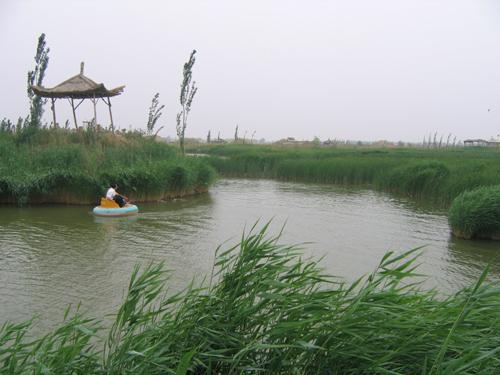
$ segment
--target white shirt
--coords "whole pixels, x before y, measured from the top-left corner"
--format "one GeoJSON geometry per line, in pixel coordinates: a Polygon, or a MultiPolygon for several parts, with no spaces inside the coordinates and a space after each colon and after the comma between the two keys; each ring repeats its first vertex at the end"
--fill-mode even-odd
{"type": "Polygon", "coordinates": [[[116,193],[115,189],[114,189],[110,187],[107,192],[106,194],[106,198],[111,200],[115,199],[114,198],[117,193],[116,193]]]}

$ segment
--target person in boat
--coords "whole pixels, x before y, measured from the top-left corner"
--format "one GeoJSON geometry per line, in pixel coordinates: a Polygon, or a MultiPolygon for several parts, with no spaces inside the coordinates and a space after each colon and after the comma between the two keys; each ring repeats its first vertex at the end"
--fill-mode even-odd
{"type": "Polygon", "coordinates": [[[106,198],[114,201],[120,206],[118,207],[123,207],[127,204],[127,200],[125,196],[122,195],[117,192],[118,186],[117,184],[111,184],[106,194],[106,198]]]}

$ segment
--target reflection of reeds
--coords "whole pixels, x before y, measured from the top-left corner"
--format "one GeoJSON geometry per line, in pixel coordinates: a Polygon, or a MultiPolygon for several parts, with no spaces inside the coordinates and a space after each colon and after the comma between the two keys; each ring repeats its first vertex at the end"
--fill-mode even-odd
{"type": "Polygon", "coordinates": [[[277,244],[277,238],[267,238],[265,226],[261,231],[244,235],[239,245],[226,250],[218,249],[213,272],[208,284],[202,287],[190,285],[181,293],[165,296],[164,289],[168,283],[168,275],[162,264],[150,265],[141,271],[136,267],[132,275],[127,295],[108,334],[97,329],[98,323],[77,314],[68,318],[61,327],[38,340],[30,341],[24,338],[33,323],[5,324],[0,331],[0,361],[8,373],[36,373],[117,374],[130,373],[145,374],[194,373],[235,374],[244,373],[287,374],[350,373],[354,374],[391,373],[495,373],[500,359],[498,346],[500,289],[497,285],[484,284],[486,271],[475,285],[447,298],[438,297],[434,291],[419,290],[415,271],[416,249],[400,255],[387,253],[372,274],[349,285],[323,273],[316,262],[302,259],[296,247],[277,244]],[[103,344],[97,337],[108,337],[103,344]]]}
{"type": "Polygon", "coordinates": [[[37,138],[30,143],[16,143],[17,136],[0,132],[0,202],[23,203],[91,203],[96,201],[110,183],[117,183],[123,193],[131,197],[146,196],[160,196],[173,192],[180,192],[206,187],[214,180],[214,170],[205,160],[195,160],[177,157],[177,152],[173,147],[139,136],[115,136],[105,133],[92,132],[95,138],[91,144],[86,144],[84,135],[58,129],[38,130],[37,138]],[[47,139],[47,134],[55,137],[47,139]]]}
{"type": "Polygon", "coordinates": [[[209,161],[222,175],[229,176],[276,178],[282,180],[342,184],[361,184],[418,198],[422,198],[443,206],[448,206],[457,195],[466,190],[470,190],[480,186],[488,186],[500,184],[500,172],[498,168],[499,150],[493,149],[462,148],[422,149],[408,149],[335,148],[331,147],[317,148],[304,148],[240,145],[209,146],[200,150],[213,156],[209,161]]]}

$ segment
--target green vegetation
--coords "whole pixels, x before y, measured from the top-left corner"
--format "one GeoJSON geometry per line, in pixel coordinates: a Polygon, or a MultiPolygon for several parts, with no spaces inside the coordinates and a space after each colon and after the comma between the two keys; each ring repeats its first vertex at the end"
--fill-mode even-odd
{"type": "Polygon", "coordinates": [[[97,320],[85,318],[77,312],[72,318],[67,311],[63,325],[39,339],[27,339],[33,322],[5,323],[0,330],[0,373],[145,374],[231,374],[242,373],[291,374],[446,374],[497,373],[500,361],[498,309],[500,305],[500,286],[485,282],[486,270],[476,284],[448,297],[438,297],[435,291],[424,291],[419,286],[414,264],[418,256],[416,249],[400,255],[386,253],[375,272],[349,285],[324,274],[316,262],[302,259],[298,248],[278,244],[277,238],[267,238],[266,227],[260,231],[244,235],[239,245],[226,250],[218,249],[212,274],[203,286],[190,285],[182,293],[164,294],[169,277],[162,264],[151,265],[140,272],[137,266],[133,272],[126,297],[108,333],[97,320]]]}
{"type": "Polygon", "coordinates": [[[187,125],[188,117],[190,112],[193,99],[198,89],[194,80],[191,84],[192,76],[192,69],[196,60],[195,55],[197,50],[193,50],[190,56],[189,61],[184,64],[183,69],[183,79],[181,85],[180,102],[181,106],[181,110],[176,117],[176,127],[177,135],[179,138],[179,144],[182,155],[185,155],[185,132],[187,125]]]}
{"type": "Polygon", "coordinates": [[[50,49],[46,45],[45,33],[42,33],[38,39],[37,48],[35,58],[35,66],[34,70],[28,72],[27,81],[27,92],[30,105],[30,114],[26,120],[26,124],[33,127],[38,128],[42,127],[42,116],[44,111],[43,107],[47,100],[35,95],[35,94],[32,88],[33,85],[42,86],[46,71],[48,66],[50,49]]]}
{"type": "Polygon", "coordinates": [[[218,145],[193,148],[189,152],[198,152],[211,155],[210,162],[223,176],[238,177],[271,178],[290,181],[342,184],[356,184],[407,196],[417,199],[422,199],[442,207],[448,207],[456,196],[465,191],[480,187],[500,184],[500,150],[479,148],[422,149],[396,148],[392,149],[317,147],[294,147],[243,145],[218,145]]]}
{"type": "Polygon", "coordinates": [[[477,238],[500,239],[500,185],[484,187],[462,193],[454,200],[449,213],[449,219],[450,225],[454,234],[459,237],[468,239],[477,238]]]}
{"type": "Polygon", "coordinates": [[[136,201],[156,200],[198,191],[205,191],[214,179],[215,173],[212,167],[205,161],[198,158],[182,158],[177,156],[177,150],[163,143],[156,142],[137,133],[128,133],[114,134],[110,132],[91,129],[77,132],[60,129],[38,129],[31,127],[25,127],[14,133],[0,131],[0,202],[21,204],[32,203],[79,203],[87,204],[95,202],[102,196],[110,183],[115,182],[119,185],[120,191],[136,201]]]}
{"type": "Polygon", "coordinates": [[[152,99],[151,105],[148,112],[148,119],[146,127],[146,134],[149,136],[157,137],[156,136],[163,127],[163,126],[159,127],[155,132],[155,126],[162,114],[162,110],[164,109],[165,105],[160,105],[159,100],[159,93],[156,93],[152,99]]]}

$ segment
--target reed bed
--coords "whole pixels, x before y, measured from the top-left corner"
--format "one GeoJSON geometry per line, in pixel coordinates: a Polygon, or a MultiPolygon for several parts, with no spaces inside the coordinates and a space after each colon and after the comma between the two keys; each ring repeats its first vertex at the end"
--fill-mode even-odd
{"type": "Polygon", "coordinates": [[[126,296],[110,329],[102,329],[98,321],[67,312],[65,322],[57,329],[38,339],[28,339],[32,321],[17,324],[5,323],[0,330],[0,373],[11,374],[29,373],[86,374],[328,374],[496,374],[500,367],[500,321],[497,314],[500,304],[500,288],[498,284],[485,282],[487,269],[474,285],[448,297],[438,296],[436,292],[421,289],[416,268],[419,249],[400,254],[386,253],[373,273],[350,284],[325,274],[316,261],[303,259],[299,247],[279,244],[279,237],[268,237],[265,227],[243,235],[239,244],[227,249],[217,249],[213,272],[202,285],[190,284],[178,294],[166,293],[168,274],[163,264],[152,264],[142,269],[138,266],[134,269],[126,296]]]}
{"type": "Polygon", "coordinates": [[[500,240],[500,185],[484,187],[462,193],[454,200],[450,209],[449,218],[450,225],[454,234],[459,237],[467,239],[478,238],[495,239],[500,240]]]}
{"type": "Polygon", "coordinates": [[[373,188],[428,201],[441,207],[449,207],[454,198],[462,192],[484,186],[500,185],[500,150],[479,148],[421,149],[400,148],[390,149],[315,147],[297,147],[242,145],[218,145],[199,147],[190,150],[211,155],[210,162],[222,176],[232,177],[270,178],[288,181],[327,183],[350,185],[362,185],[373,188]]]}
{"type": "Polygon", "coordinates": [[[33,132],[28,139],[19,140],[20,134],[0,133],[0,202],[22,204],[37,203],[73,203],[88,204],[96,201],[103,194],[110,183],[118,183],[121,192],[136,200],[143,200],[153,197],[157,199],[170,194],[182,194],[189,191],[206,190],[215,179],[215,171],[205,160],[179,157],[176,148],[144,137],[139,134],[122,134],[116,135],[109,132],[86,131],[82,132],[72,132],[60,129],[41,129],[33,132]]]}

